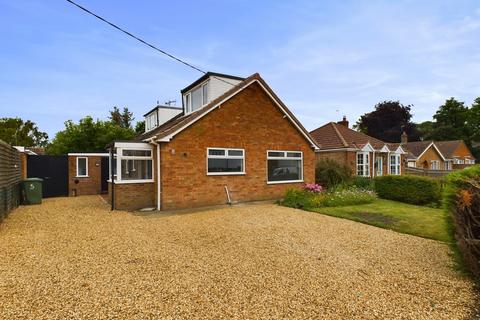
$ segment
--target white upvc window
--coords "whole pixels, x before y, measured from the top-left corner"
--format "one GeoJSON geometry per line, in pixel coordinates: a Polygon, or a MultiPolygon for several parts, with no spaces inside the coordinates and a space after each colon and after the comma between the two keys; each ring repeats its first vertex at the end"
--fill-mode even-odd
{"type": "Polygon", "coordinates": [[[467,159],[466,157],[465,162],[465,164],[475,164],[475,160],[471,159],[467,159]]]}
{"type": "Polygon", "coordinates": [[[361,176],[368,177],[370,176],[370,156],[369,152],[357,152],[357,163],[356,161],[357,167],[357,176],[361,176]]]}
{"type": "Polygon", "coordinates": [[[245,174],[245,149],[223,148],[207,148],[207,175],[240,175],[245,174]]]}
{"type": "Polygon", "coordinates": [[[431,167],[430,165],[431,170],[440,170],[440,161],[438,160],[432,160],[431,163],[431,167]]]}
{"type": "Polygon", "coordinates": [[[375,175],[378,176],[382,176],[383,174],[383,157],[381,156],[377,156],[375,159],[375,175]]]}
{"type": "Polygon", "coordinates": [[[445,170],[449,170],[448,171],[452,170],[452,161],[448,160],[450,161],[446,161],[445,164],[445,170]]]}
{"type": "Polygon", "coordinates": [[[401,156],[398,154],[391,154],[389,157],[389,173],[392,175],[400,175],[401,173],[401,156]]]}
{"type": "MultiPolygon", "coordinates": [[[[127,146],[117,147],[114,153],[114,159],[112,167],[115,183],[149,183],[154,181],[153,176],[153,152],[152,147],[145,144],[146,145],[140,147],[130,146],[132,147],[127,146]]],[[[112,171],[110,171],[110,175],[112,175],[112,171]]]]}
{"type": "Polygon", "coordinates": [[[146,116],[145,122],[145,126],[146,132],[147,132],[153,129],[158,126],[157,111],[156,111],[146,116]]]}
{"type": "Polygon", "coordinates": [[[303,153],[300,151],[287,151],[267,150],[267,184],[292,183],[303,182],[303,153]]]}
{"type": "Polygon", "coordinates": [[[417,167],[416,166],[416,162],[414,161],[408,161],[407,166],[413,168],[417,167]]]}
{"type": "Polygon", "coordinates": [[[76,160],[76,177],[88,177],[88,157],[77,157],[76,160]]]}
{"type": "Polygon", "coordinates": [[[196,87],[196,88],[185,94],[184,100],[185,106],[185,110],[187,114],[195,111],[201,108],[209,102],[208,97],[209,85],[208,81],[196,87]]]}

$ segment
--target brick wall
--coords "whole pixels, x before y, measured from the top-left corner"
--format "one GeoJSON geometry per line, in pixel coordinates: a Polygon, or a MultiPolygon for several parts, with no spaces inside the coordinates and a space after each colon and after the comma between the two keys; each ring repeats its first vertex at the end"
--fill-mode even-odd
{"type": "MultiPolygon", "coordinates": [[[[152,207],[156,207],[156,183],[136,183],[134,184],[115,184],[114,201],[115,205],[115,209],[124,210],[137,210],[143,208],[152,207]]],[[[111,182],[108,185],[108,202],[111,203],[111,182]]]]}
{"type": "MultiPolygon", "coordinates": [[[[76,177],[77,174],[76,169],[76,162],[77,156],[69,156],[68,159],[69,181],[69,195],[73,197],[74,190],[76,190],[76,196],[84,195],[101,194],[101,156],[87,156],[88,160],[88,177],[76,177]],[[79,183],[74,183],[77,181],[79,183]]],[[[84,157],[83,155],[78,157],[84,157]]]]}
{"type": "Polygon", "coordinates": [[[309,144],[277,107],[258,84],[253,84],[179,134],[170,143],[161,143],[162,209],[175,209],[227,203],[227,198],[224,186],[228,187],[233,201],[248,201],[281,198],[287,188],[298,187],[300,183],[267,185],[267,150],[294,150],[303,151],[304,169],[304,182],[313,182],[315,157],[314,151],[309,144]],[[245,175],[237,176],[206,176],[206,153],[208,147],[241,148],[245,149],[245,175]]]}

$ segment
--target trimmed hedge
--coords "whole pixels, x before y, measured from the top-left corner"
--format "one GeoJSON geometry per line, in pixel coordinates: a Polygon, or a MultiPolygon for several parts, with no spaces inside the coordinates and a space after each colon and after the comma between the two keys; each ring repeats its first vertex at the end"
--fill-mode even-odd
{"type": "Polygon", "coordinates": [[[316,179],[315,178],[316,183],[327,189],[333,188],[340,184],[347,183],[351,179],[352,175],[352,171],[347,165],[343,164],[331,159],[322,159],[316,163],[316,167],[315,171],[316,179]]]}
{"type": "Polygon", "coordinates": [[[480,165],[476,165],[466,169],[451,173],[446,178],[446,183],[443,195],[443,206],[451,222],[453,222],[455,241],[463,259],[461,260],[468,268],[473,275],[480,279],[480,165]]]}
{"type": "Polygon", "coordinates": [[[417,205],[436,204],[440,202],[441,196],[441,186],[439,181],[431,178],[409,175],[402,176],[388,175],[389,176],[376,177],[374,184],[376,192],[380,198],[398,201],[417,205]]]}

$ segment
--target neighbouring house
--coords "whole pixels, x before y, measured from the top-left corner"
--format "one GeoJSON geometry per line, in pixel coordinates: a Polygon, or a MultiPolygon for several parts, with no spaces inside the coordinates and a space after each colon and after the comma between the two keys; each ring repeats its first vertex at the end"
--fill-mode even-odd
{"type": "Polygon", "coordinates": [[[408,142],[408,138],[404,133],[402,136],[402,146],[408,151],[407,160],[408,167],[432,170],[444,170],[448,171],[457,169],[461,169],[471,165],[475,164],[475,159],[467,146],[463,140],[445,141],[424,141],[408,142]]]}
{"type": "Polygon", "coordinates": [[[349,123],[344,116],[343,120],[336,123],[330,122],[310,132],[310,134],[316,142],[319,148],[316,152],[316,160],[331,159],[350,167],[355,175],[366,177],[372,177],[390,174],[395,175],[401,175],[404,171],[406,151],[397,143],[387,143],[362,133],[349,128],[349,123]]]}
{"type": "Polygon", "coordinates": [[[91,195],[96,194],[108,193],[109,167],[109,153],[68,153],[68,192],[69,196],[91,195]]]}
{"type": "Polygon", "coordinates": [[[164,210],[223,204],[227,203],[281,198],[286,189],[314,181],[315,151],[318,147],[307,131],[261,77],[257,74],[244,78],[209,72],[182,90],[182,109],[175,109],[159,105],[145,115],[146,132],[133,141],[114,141],[109,148],[113,180],[109,182],[109,198],[113,208],[132,210],[149,207],[164,210]]]}

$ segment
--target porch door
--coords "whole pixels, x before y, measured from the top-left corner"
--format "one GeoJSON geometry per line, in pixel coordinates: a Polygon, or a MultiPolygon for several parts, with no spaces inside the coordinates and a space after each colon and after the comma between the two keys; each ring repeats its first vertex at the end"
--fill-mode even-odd
{"type": "Polygon", "coordinates": [[[383,157],[380,156],[376,156],[375,161],[375,175],[378,176],[382,176],[383,174],[383,157]]]}

